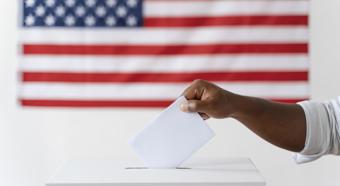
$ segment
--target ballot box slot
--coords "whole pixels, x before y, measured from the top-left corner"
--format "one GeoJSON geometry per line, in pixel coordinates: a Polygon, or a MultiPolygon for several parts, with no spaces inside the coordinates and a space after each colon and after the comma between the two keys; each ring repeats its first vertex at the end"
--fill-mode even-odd
{"type": "Polygon", "coordinates": [[[147,167],[127,167],[124,169],[150,169],[147,167]]]}
{"type": "MultiPolygon", "coordinates": [[[[156,168],[142,167],[125,167],[125,169],[130,170],[137,170],[152,169],[170,169],[168,168],[156,168]]],[[[177,168],[172,168],[175,169],[192,169],[188,167],[175,167],[177,168]]]]}
{"type": "Polygon", "coordinates": [[[186,167],[176,167],[176,169],[190,169],[192,168],[186,167]]]}

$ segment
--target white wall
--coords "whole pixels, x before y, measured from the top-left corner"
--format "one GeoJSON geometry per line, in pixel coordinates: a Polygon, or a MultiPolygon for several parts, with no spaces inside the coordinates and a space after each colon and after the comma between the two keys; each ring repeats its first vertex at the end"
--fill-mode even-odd
{"type": "MultiPolygon", "coordinates": [[[[42,186],[45,180],[64,159],[71,158],[110,158],[129,157],[133,155],[126,144],[127,139],[138,130],[149,120],[157,114],[160,110],[121,110],[109,109],[97,111],[93,110],[54,110],[22,109],[17,106],[16,101],[17,61],[16,57],[17,47],[16,39],[17,35],[16,22],[16,1],[8,1],[0,7],[0,114],[0,185],[13,186],[42,186]]],[[[269,186],[306,185],[312,186],[323,185],[335,186],[340,184],[340,158],[328,156],[313,163],[297,166],[291,159],[291,153],[272,146],[260,139],[234,120],[210,120],[209,125],[216,131],[217,135],[212,141],[199,152],[195,156],[245,156],[251,157],[263,174],[269,186]]],[[[317,100],[328,99],[340,94],[340,86],[336,80],[340,79],[339,71],[340,65],[340,0],[312,0],[311,33],[311,55],[312,59],[311,78],[311,85],[312,97],[317,100]]]]}

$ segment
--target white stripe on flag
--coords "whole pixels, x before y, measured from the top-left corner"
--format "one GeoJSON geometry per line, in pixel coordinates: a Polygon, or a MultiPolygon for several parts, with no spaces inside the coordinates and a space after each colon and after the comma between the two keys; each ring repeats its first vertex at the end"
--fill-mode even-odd
{"type": "Polygon", "coordinates": [[[280,27],[228,27],[230,28],[221,27],[186,29],[114,29],[110,30],[94,29],[70,29],[66,30],[58,29],[48,29],[44,30],[40,29],[31,29],[21,30],[20,37],[21,42],[35,44],[43,43],[56,44],[109,44],[120,44],[129,45],[140,44],[144,45],[153,44],[160,44],[164,45],[169,44],[205,44],[228,43],[250,43],[254,42],[267,43],[278,43],[282,42],[287,43],[295,43],[308,42],[308,31],[306,26],[282,26],[280,27]]]}
{"type": "Polygon", "coordinates": [[[309,1],[287,0],[274,0],[270,1],[266,0],[241,0],[237,1],[219,0],[193,1],[171,1],[173,0],[158,1],[146,0],[144,6],[144,14],[146,17],[150,17],[154,16],[159,17],[169,17],[192,16],[206,16],[235,15],[250,15],[248,14],[257,15],[255,14],[261,15],[265,14],[268,15],[283,14],[296,15],[307,14],[309,6],[309,1]]]}
{"type": "Polygon", "coordinates": [[[27,56],[23,58],[20,67],[21,71],[48,72],[198,72],[203,71],[207,72],[222,71],[303,71],[307,71],[309,66],[308,57],[309,56],[300,54],[294,55],[287,54],[289,55],[219,55],[183,56],[179,57],[175,56],[165,57],[147,57],[143,56],[121,57],[99,57],[67,56],[57,56],[52,58],[44,56],[27,56]]]}
{"type": "MultiPolygon", "coordinates": [[[[154,83],[150,84],[144,83],[114,84],[80,84],[72,83],[74,84],[51,83],[25,83],[21,88],[21,93],[19,97],[25,99],[87,99],[94,100],[121,99],[136,100],[140,99],[148,100],[169,99],[173,99],[179,96],[188,85],[185,83],[174,84],[166,83],[154,83]]],[[[307,86],[307,82],[275,82],[271,83],[217,83],[222,87],[233,92],[241,94],[271,98],[304,98],[308,97],[307,86]]]]}

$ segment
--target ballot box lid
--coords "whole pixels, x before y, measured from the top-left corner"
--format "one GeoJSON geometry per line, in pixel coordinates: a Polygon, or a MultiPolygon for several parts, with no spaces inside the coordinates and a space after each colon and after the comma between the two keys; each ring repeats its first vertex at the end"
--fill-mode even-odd
{"type": "Polygon", "coordinates": [[[196,185],[203,186],[207,185],[212,186],[232,185],[245,186],[256,186],[265,185],[264,179],[251,160],[247,158],[202,158],[200,159],[193,159],[188,161],[181,166],[175,169],[151,169],[144,167],[139,161],[129,161],[117,159],[115,160],[102,159],[82,160],[69,160],[46,182],[46,186],[116,186],[121,185],[132,186],[137,185],[141,186],[154,185],[160,186],[161,185],[168,186],[172,185],[181,186],[192,186],[196,185]]]}

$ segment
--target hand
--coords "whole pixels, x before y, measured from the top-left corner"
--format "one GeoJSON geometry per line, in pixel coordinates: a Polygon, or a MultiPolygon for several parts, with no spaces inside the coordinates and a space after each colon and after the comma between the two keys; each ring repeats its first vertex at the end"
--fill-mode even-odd
{"type": "Polygon", "coordinates": [[[229,117],[232,113],[233,108],[231,102],[232,96],[236,95],[223,89],[209,82],[202,80],[196,80],[184,91],[183,95],[189,100],[181,105],[181,110],[185,112],[197,112],[201,115],[203,119],[207,119],[211,117],[216,118],[224,118],[229,117]]]}

